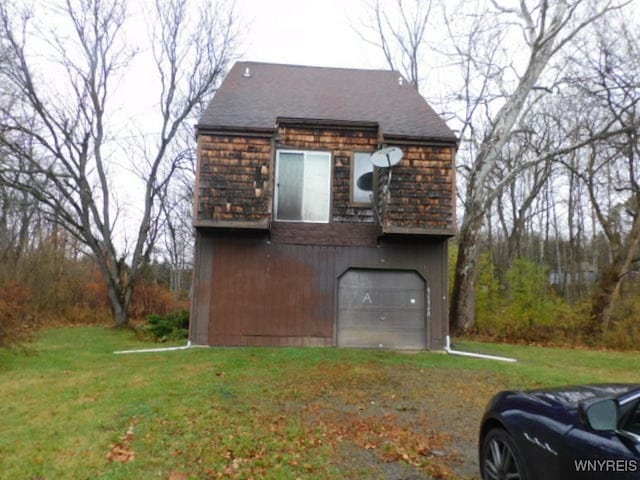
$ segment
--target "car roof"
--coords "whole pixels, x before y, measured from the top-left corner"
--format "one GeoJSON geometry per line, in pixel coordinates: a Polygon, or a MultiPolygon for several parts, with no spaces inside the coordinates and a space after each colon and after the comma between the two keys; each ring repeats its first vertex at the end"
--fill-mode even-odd
{"type": "Polygon", "coordinates": [[[622,405],[638,400],[640,400],[640,386],[636,386],[638,387],[634,389],[619,397],[619,403],[622,405]]]}
{"type": "Polygon", "coordinates": [[[530,390],[524,393],[526,393],[548,403],[557,404],[569,407],[576,407],[583,401],[599,398],[619,398],[621,404],[626,396],[634,397],[636,394],[640,399],[640,385],[634,384],[594,384],[592,385],[585,385],[558,387],[554,388],[530,390]]]}

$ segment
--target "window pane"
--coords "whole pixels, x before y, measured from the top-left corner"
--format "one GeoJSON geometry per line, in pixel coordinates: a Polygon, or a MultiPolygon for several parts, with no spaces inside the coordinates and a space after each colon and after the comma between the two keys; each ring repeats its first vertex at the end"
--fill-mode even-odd
{"type": "Polygon", "coordinates": [[[282,220],[302,220],[303,189],[304,167],[304,157],[302,153],[298,153],[280,152],[278,158],[278,182],[277,207],[276,218],[282,220]]]}
{"type": "Polygon", "coordinates": [[[330,174],[331,170],[330,159],[330,155],[323,153],[315,153],[307,152],[305,158],[304,184],[303,217],[305,221],[325,222],[329,222],[330,190],[330,174]]]}
{"type": "Polygon", "coordinates": [[[373,166],[370,162],[371,153],[354,153],[354,163],[352,183],[352,188],[353,196],[352,201],[358,203],[371,203],[372,184],[373,176],[373,166]]]}

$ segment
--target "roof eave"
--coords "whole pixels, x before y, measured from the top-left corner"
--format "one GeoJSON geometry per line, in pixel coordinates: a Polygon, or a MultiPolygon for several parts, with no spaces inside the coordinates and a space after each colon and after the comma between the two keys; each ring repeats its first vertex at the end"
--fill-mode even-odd
{"type": "Polygon", "coordinates": [[[269,138],[273,137],[276,131],[276,127],[254,127],[240,126],[199,124],[195,126],[196,130],[196,136],[203,134],[210,135],[237,135],[259,137],[265,137],[269,138]]]}
{"type": "Polygon", "coordinates": [[[435,136],[421,136],[392,133],[383,133],[383,141],[388,143],[411,144],[425,144],[447,146],[452,146],[457,149],[459,145],[459,140],[456,136],[451,137],[435,136]]]}
{"type": "Polygon", "coordinates": [[[450,238],[456,236],[457,232],[455,228],[408,227],[404,227],[391,225],[382,225],[382,231],[383,235],[403,237],[433,237],[450,238]]]}
{"type": "Polygon", "coordinates": [[[352,120],[326,119],[309,118],[297,117],[276,117],[276,124],[279,126],[311,126],[332,127],[362,129],[378,129],[380,124],[376,121],[352,120]]]}
{"type": "MultiPolygon", "coordinates": [[[[296,126],[335,127],[347,129],[379,129],[379,122],[362,121],[289,117],[277,117],[274,127],[239,126],[235,125],[221,125],[199,124],[195,126],[197,135],[203,134],[212,135],[238,135],[264,137],[273,137],[280,126],[296,126]]],[[[458,147],[459,139],[454,136],[425,136],[383,132],[383,141],[388,143],[411,144],[426,144],[458,147]]]]}

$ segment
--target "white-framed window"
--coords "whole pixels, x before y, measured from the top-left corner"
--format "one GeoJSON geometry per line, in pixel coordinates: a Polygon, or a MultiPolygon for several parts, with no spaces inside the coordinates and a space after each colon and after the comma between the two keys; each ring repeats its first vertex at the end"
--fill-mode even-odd
{"type": "Polygon", "coordinates": [[[352,202],[355,203],[370,204],[373,187],[373,166],[370,161],[371,153],[359,152],[354,152],[353,157],[352,177],[351,182],[352,202]]]}
{"type": "Polygon", "coordinates": [[[275,204],[276,220],[285,221],[318,222],[329,223],[330,211],[331,185],[331,156],[330,152],[279,150],[276,157],[276,177],[275,204]]]}

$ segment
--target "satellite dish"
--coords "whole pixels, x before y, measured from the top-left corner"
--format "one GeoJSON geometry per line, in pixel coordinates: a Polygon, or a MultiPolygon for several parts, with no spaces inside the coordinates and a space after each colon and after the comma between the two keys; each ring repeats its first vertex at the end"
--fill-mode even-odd
{"type": "Polygon", "coordinates": [[[370,162],[375,166],[383,168],[389,168],[397,164],[402,160],[403,154],[402,150],[397,147],[388,147],[379,150],[373,153],[370,158],[370,162]]]}
{"type": "Polygon", "coordinates": [[[356,182],[356,186],[361,190],[371,192],[373,189],[373,172],[366,172],[358,178],[356,182]]]}

